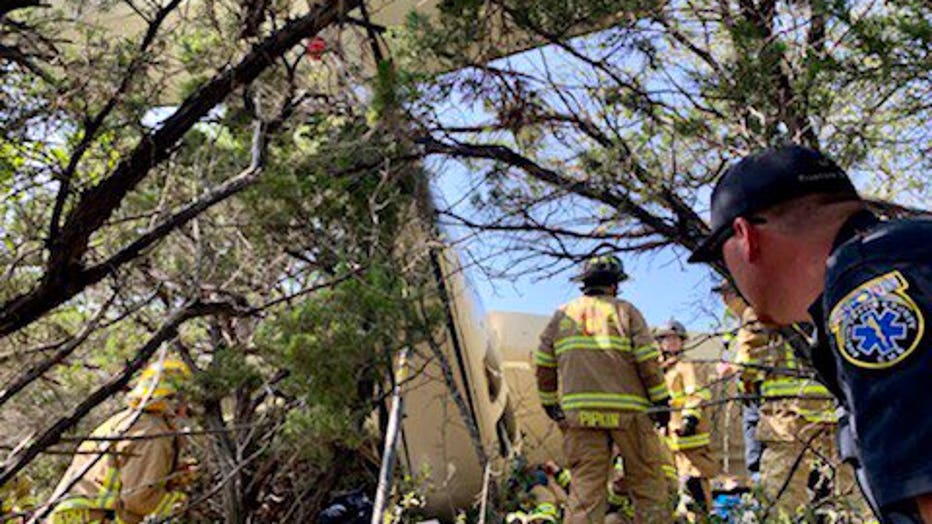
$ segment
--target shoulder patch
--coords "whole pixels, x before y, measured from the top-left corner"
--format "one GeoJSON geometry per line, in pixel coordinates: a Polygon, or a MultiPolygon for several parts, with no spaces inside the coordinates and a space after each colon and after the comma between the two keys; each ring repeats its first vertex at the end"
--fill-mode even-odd
{"type": "Polygon", "coordinates": [[[891,367],[908,357],[918,346],[923,336],[925,326],[922,312],[913,299],[907,294],[908,282],[899,271],[892,271],[862,284],[847,294],[833,306],[828,319],[829,329],[835,338],[836,346],[844,358],[855,366],[871,369],[882,369],[891,367]]]}

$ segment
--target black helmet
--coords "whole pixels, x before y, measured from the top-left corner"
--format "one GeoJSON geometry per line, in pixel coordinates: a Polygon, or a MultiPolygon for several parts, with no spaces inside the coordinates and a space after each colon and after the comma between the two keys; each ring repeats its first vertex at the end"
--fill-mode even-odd
{"type": "Polygon", "coordinates": [[[624,272],[622,263],[620,259],[613,255],[598,255],[585,260],[580,273],[571,280],[586,283],[592,282],[607,283],[616,283],[627,279],[629,277],[624,272]]]}
{"type": "Polygon", "coordinates": [[[683,324],[671,318],[669,321],[659,328],[655,329],[654,338],[659,339],[665,336],[672,335],[678,336],[685,341],[688,337],[686,330],[683,324]]]}

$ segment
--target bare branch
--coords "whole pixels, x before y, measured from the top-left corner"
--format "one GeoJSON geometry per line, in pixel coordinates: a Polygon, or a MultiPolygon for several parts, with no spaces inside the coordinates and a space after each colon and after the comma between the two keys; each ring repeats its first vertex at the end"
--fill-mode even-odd
{"type": "Polygon", "coordinates": [[[621,212],[632,215],[659,234],[678,239],[689,248],[694,247],[697,239],[693,238],[680,239],[675,228],[634,202],[629,196],[618,193],[606,188],[596,188],[582,181],[570,179],[552,170],[545,168],[507,147],[499,145],[480,145],[460,143],[444,143],[430,137],[423,137],[415,141],[425,148],[426,152],[464,158],[481,158],[500,161],[520,169],[532,177],[569,192],[610,205],[621,212]]]}
{"type": "Polygon", "coordinates": [[[35,7],[46,6],[49,4],[44,4],[38,0],[5,0],[0,3],[0,17],[3,17],[15,10],[23,9],[29,7],[35,7]]]}

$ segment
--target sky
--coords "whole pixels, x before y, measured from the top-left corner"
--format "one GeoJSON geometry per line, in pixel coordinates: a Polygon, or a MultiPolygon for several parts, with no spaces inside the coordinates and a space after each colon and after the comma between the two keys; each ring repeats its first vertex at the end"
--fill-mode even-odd
{"type": "MultiPolygon", "coordinates": [[[[620,296],[634,304],[644,315],[650,325],[657,326],[672,318],[679,320],[691,331],[707,331],[718,327],[724,309],[717,297],[709,290],[718,279],[706,265],[686,265],[687,253],[680,248],[669,247],[648,254],[621,256],[630,280],[622,284],[620,296]]],[[[579,294],[578,286],[569,281],[572,270],[548,278],[536,274],[520,277],[516,280],[491,280],[480,271],[466,269],[486,310],[514,311],[547,315],[579,294]]],[[[546,46],[501,59],[496,62],[508,62],[503,69],[525,71],[534,76],[544,76],[539,72],[544,68],[565,84],[574,84],[578,70],[573,61],[551,46],[546,46]]],[[[447,162],[437,170],[434,186],[436,196],[447,204],[464,202],[463,195],[470,191],[478,177],[465,163],[447,162]]],[[[493,119],[492,115],[485,114],[478,101],[456,100],[452,95],[447,104],[437,109],[439,118],[448,125],[473,125],[493,119]]],[[[876,183],[875,174],[853,171],[851,175],[857,187],[868,193],[876,183]]],[[[497,251],[495,242],[502,242],[486,234],[472,237],[465,242],[467,249],[478,242],[485,242],[483,252],[497,251]]],[[[903,204],[925,207],[925,197],[911,198],[909,194],[900,194],[896,200],[903,204]]],[[[470,216],[469,205],[456,204],[456,213],[481,223],[483,218],[470,216]]],[[[597,33],[574,40],[575,44],[598,45],[599,38],[597,33]]],[[[448,227],[445,232],[455,244],[464,232],[448,227]]],[[[699,192],[700,200],[707,199],[709,191],[699,192]]],[[[626,65],[636,71],[639,66],[635,61],[626,65]]],[[[497,264],[508,264],[508,260],[498,260],[497,264]]],[[[560,147],[549,143],[543,147],[560,147]]]]}
{"type": "MultiPolygon", "coordinates": [[[[619,296],[635,305],[642,313],[650,325],[655,326],[664,323],[672,317],[680,321],[691,331],[705,331],[716,326],[722,312],[720,302],[709,292],[714,281],[711,272],[705,265],[689,265],[685,263],[687,252],[678,248],[667,248],[649,254],[621,256],[630,279],[621,285],[619,296]]],[[[558,307],[579,295],[578,285],[569,280],[575,271],[569,270],[555,276],[542,279],[541,275],[533,274],[520,277],[516,280],[491,280],[480,272],[467,267],[466,271],[487,311],[513,311],[549,315],[558,307]]],[[[435,179],[434,190],[437,197],[446,203],[459,201],[475,175],[461,163],[451,162],[444,165],[444,171],[435,179]]],[[[466,240],[466,248],[473,242],[495,242],[487,234],[466,240]]],[[[459,231],[448,229],[444,232],[451,236],[454,244],[462,238],[459,231]]]]}
{"type": "MultiPolygon", "coordinates": [[[[709,291],[715,280],[710,270],[704,265],[689,265],[684,262],[689,254],[679,248],[666,248],[646,255],[627,255],[621,257],[630,279],[621,285],[619,296],[632,303],[641,311],[650,325],[655,326],[674,318],[681,322],[691,331],[705,331],[718,326],[723,310],[721,302],[709,291]]],[[[544,280],[540,274],[527,275],[516,280],[491,280],[480,272],[467,267],[466,271],[487,311],[512,311],[549,315],[558,307],[579,295],[578,285],[569,280],[575,270],[569,270],[544,280]]],[[[459,162],[446,162],[436,169],[433,189],[442,206],[453,203],[457,213],[473,219],[467,199],[462,199],[478,177],[466,164],[459,162]]],[[[544,69],[566,77],[562,81],[572,84],[578,67],[574,67],[572,60],[549,45],[501,59],[497,62],[508,62],[506,67],[538,74],[544,69]]],[[[470,103],[452,96],[444,106],[436,108],[439,116],[448,125],[470,125],[490,119],[478,102],[470,103]]],[[[493,243],[492,249],[496,240],[488,235],[478,235],[466,241],[466,249],[478,242],[493,243]]],[[[447,227],[444,232],[454,244],[461,239],[464,231],[447,227]]],[[[578,38],[575,43],[597,43],[597,34],[578,38]]],[[[559,147],[556,143],[546,147],[559,147]]],[[[500,260],[494,263],[508,263],[500,260]]],[[[481,249],[486,252],[495,250],[481,249]]]]}

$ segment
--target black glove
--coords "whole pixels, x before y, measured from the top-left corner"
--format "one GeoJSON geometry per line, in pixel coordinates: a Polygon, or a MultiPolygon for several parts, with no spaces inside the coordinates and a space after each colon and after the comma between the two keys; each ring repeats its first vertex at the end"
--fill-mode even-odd
{"type": "Polygon", "coordinates": [[[566,419],[565,414],[562,409],[559,405],[549,405],[543,407],[548,417],[555,422],[560,423],[566,419]]]}
{"type": "Polygon", "coordinates": [[[649,412],[648,415],[658,429],[665,429],[669,423],[670,419],[669,402],[663,402],[661,403],[655,403],[653,406],[661,411],[649,412]]]}
{"type": "Polygon", "coordinates": [[[683,426],[676,432],[678,436],[683,437],[687,437],[695,435],[696,433],[699,421],[697,417],[690,415],[684,417],[683,422],[683,426]]]}

